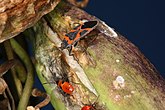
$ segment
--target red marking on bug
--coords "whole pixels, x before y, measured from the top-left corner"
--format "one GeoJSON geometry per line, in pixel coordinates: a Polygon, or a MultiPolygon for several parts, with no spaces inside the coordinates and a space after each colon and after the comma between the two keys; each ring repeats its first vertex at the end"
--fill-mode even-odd
{"type": "Polygon", "coordinates": [[[98,21],[88,21],[80,24],[68,33],[66,34],[65,35],[63,40],[61,44],[61,49],[71,48],[72,51],[72,46],[74,46],[80,39],[84,37],[93,30],[95,29],[98,24],[98,21]]]}
{"type": "Polygon", "coordinates": [[[61,87],[62,90],[66,93],[70,95],[72,95],[73,91],[74,91],[74,87],[68,82],[65,82],[61,80],[58,81],[58,86],[61,87]]]}
{"type": "Polygon", "coordinates": [[[95,108],[91,105],[87,105],[85,106],[80,110],[95,110],[95,108]]]}
{"type": "Polygon", "coordinates": [[[99,106],[97,101],[99,97],[99,95],[96,100],[95,99],[94,103],[91,103],[89,100],[89,104],[84,104],[84,105],[81,110],[103,110],[101,106],[99,106]],[[100,107],[101,107],[101,108],[100,109],[100,107]]]}

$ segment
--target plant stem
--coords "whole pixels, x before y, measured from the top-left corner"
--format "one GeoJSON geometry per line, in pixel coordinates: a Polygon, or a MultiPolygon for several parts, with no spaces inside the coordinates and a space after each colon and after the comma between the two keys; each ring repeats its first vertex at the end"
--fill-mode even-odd
{"type": "Polygon", "coordinates": [[[29,57],[28,56],[28,55],[24,49],[18,44],[16,40],[12,39],[10,39],[10,44],[11,42],[12,47],[15,52],[20,58],[24,63],[26,67],[27,73],[27,79],[25,83],[25,88],[24,86],[23,92],[18,105],[18,110],[26,110],[26,107],[28,103],[31,93],[34,80],[33,71],[32,63],[31,62],[29,57]]]}
{"type": "Polygon", "coordinates": [[[15,67],[17,74],[18,77],[22,83],[25,83],[27,77],[26,74],[27,76],[26,71],[23,65],[19,60],[18,63],[16,67],[15,67]]]}
{"type": "MultiPolygon", "coordinates": [[[[20,97],[22,93],[22,86],[21,82],[18,78],[16,74],[16,72],[15,68],[11,68],[11,70],[13,78],[16,88],[18,97],[20,98],[20,97]]],[[[15,59],[14,58],[13,50],[12,49],[9,41],[5,41],[4,44],[4,45],[6,52],[7,55],[9,60],[11,59],[15,59]]]]}

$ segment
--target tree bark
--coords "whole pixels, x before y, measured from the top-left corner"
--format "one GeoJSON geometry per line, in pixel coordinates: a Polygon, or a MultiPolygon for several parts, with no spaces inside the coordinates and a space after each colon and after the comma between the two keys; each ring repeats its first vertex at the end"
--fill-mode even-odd
{"type": "Polygon", "coordinates": [[[51,101],[57,110],[80,110],[84,104],[89,104],[94,102],[98,102],[97,106],[97,110],[161,110],[165,110],[165,81],[160,75],[152,64],[148,60],[139,50],[138,48],[125,38],[121,35],[108,26],[102,21],[95,17],[90,15],[83,11],[71,5],[61,2],[55,10],[50,13],[43,19],[38,22],[33,28],[36,34],[36,45],[35,49],[36,65],[37,73],[42,83],[49,83],[43,85],[50,96],[51,95],[52,99],[51,101]],[[63,35],[73,28],[75,23],[79,22],[84,19],[87,20],[96,20],[100,22],[94,31],[87,35],[87,37],[79,41],[77,46],[73,50],[73,56],[69,56],[68,49],[60,50],[61,39],[63,39],[63,35]],[[75,90],[71,96],[69,95],[66,96],[62,94],[58,87],[56,83],[56,78],[61,78],[66,75],[70,82],[74,86],[75,90]],[[97,97],[99,99],[96,101],[97,97]],[[54,82],[53,84],[50,82],[54,82]]]}
{"type": "Polygon", "coordinates": [[[22,32],[26,29],[32,26],[44,15],[48,13],[52,10],[53,10],[55,6],[59,3],[60,0],[4,0],[0,1],[0,43],[17,35],[22,32]]]}

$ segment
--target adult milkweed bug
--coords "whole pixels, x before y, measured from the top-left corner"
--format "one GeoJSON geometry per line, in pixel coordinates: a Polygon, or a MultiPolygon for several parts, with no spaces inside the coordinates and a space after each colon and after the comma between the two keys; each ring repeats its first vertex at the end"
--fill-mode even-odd
{"type": "Polygon", "coordinates": [[[74,88],[69,82],[61,80],[60,80],[58,81],[57,82],[58,86],[62,89],[64,93],[66,93],[70,95],[72,95],[73,90],[74,92],[74,88]]]}
{"type": "Polygon", "coordinates": [[[78,41],[84,37],[93,30],[95,29],[98,24],[98,21],[94,20],[96,21],[88,21],[80,24],[74,28],[69,33],[65,34],[64,39],[62,41],[61,45],[61,49],[63,49],[70,48],[69,53],[70,55],[72,48],[72,46],[76,46],[75,45],[78,41]]]}

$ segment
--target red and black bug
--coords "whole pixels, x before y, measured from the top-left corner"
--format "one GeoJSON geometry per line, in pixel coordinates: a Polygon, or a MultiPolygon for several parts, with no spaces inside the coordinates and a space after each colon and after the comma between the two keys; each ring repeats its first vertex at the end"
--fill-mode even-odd
{"type": "Polygon", "coordinates": [[[98,24],[98,21],[88,21],[86,22],[85,22],[81,24],[80,24],[74,28],[69,33],[65,34],[64,39],[62,41],[61,45],[61,49],[71,48],[70,49],[69,53],[70,51],[71,53],[72,47],[72,46],[76,46],[75,45],[79,40],[83,38],[89,33],[93,30],[95,29],[98,24]]]}
{"type": "Polygon", "coordinates": [[[106,109],[102,106],[98,105],[99,104],[95,102],[95,103],[83,106],[81,109],[82,110],[104,110],[106,109]]]}
{"type": "Polygon", "coordinates": [[[61,80],[57,81],[58,86],[62,89],[64,93],[71,95],[72,95],[73,91],[74,91],[74,87],[68,82],[66,81],[61,80]]]}
{"type": "Polygon", "coordinates": [[[62,77],[55,77],[54,80],[56,81],[57,85],[60,89],[62,93],[65,93],[62,95],[72,95],[72,94],[74,90],[74,89],[73,85],[69,82],[69,78],[67,74],[67,72],[64,72],[59,75],[62,77]]]}
{"type": "MultiPolygon", "coordinates": [[[[57,79],[56,77],[55,81],[56,80],[57,85],[60,89],[61,91],[62,89],[62,93],[65,93],[62,95],[68,95],[66,94],[71,95],[72,95],[72,94],[74,90],[74,88],[70,82],[69,84],[69,81],[64,80],[67,78],[57,79]]],[[[55,83],[53,82],[48,82],[51,83],[55,83]]],[[[43,83],[46,84],[48,83],[43,83]]]]}
{"type": "Polygon", "coordinates": [[[97,101],[99,97],[99,95],[96,100],[95,99],[94,103],[89,102],[89,104],[84,104],[84,106],[80,109],[83,110],[105,110],[105,108],[104,107],[99,105],[97,101]]]}
{"type": "Polygon", "coordinates": [[[87,105],[85,106],[80,110],[95,110],[95,108],[91,105],[87,105]]]}
{"type": "MultiPolygon", "coordinates": [[[[59,89],[63,95],[68,95],[66,94],[71,95],[72,95],[73,91],[74,91],[74,87],[72,85],[69,81],[68,76],[66,71],[62,70],[63,72],[59,74],[58,73],[58,77],[56,76],[57,75],[52,72],[53,70],[50,69],[52,68],[49,68],[50,72],[54,75],[53,80],[55,80],[51,82],[47,81],[50,83],[54,83],[55,81],[59,89]]],[[[52,65],[53,64],[49,65],[52,66],[52,65]]]]}
{"type": "Polygon", "coordinates": [[[96,102],[92,103],[94,104],[91,104],[83,106],[81,110],[97,110],[96,107],[96,102]]]}

